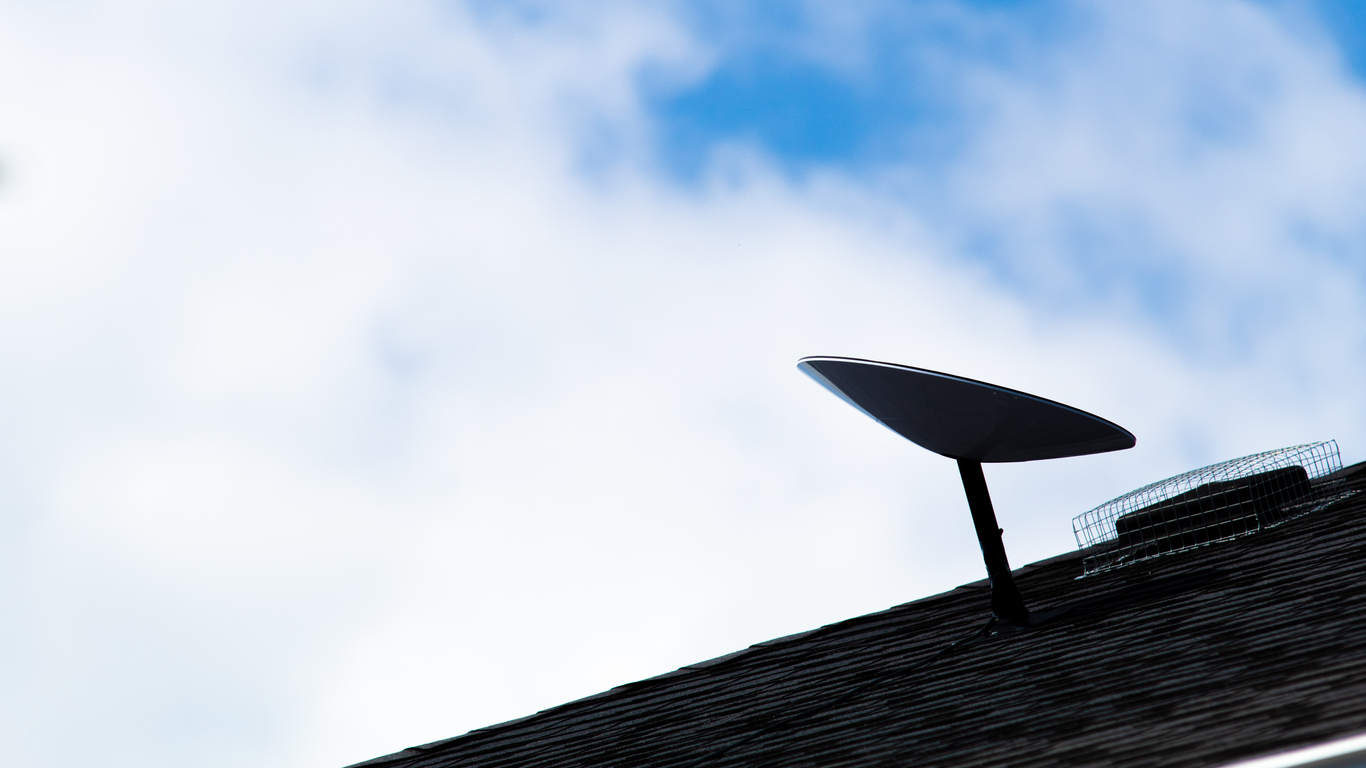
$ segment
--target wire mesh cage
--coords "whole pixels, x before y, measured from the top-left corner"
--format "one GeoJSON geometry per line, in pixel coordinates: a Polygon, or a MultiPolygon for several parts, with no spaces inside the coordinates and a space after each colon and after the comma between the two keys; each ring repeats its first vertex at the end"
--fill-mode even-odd
{"type": "Polygon", "coordinates": [[[1079,548],[1095,550],[1084,559],[1085,575],[1148,559],[1250,534],[1321,508],[1350,492],[1333,474],[1342,469],[1337,443],[1332,440],[1264,452],[1194,470],[1132,491],[1075,518],[1073,525],[1079,548]]]}

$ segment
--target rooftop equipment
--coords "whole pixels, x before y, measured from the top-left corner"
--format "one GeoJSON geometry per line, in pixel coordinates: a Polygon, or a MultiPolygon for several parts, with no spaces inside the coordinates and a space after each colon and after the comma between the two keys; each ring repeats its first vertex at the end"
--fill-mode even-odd
{"type": "Polygon", "coordinates": [[[981,466],[982,462],[1018,462],[1098,453],[1131,448],[1136,442],[1132,434],[1112,422],[1063,404],[999,386],[939,372],[888,363],[840,357],[807,357],[799,361],[798,368],[836,395],[905,438],[933,452],[956,459],[991,585],[991,609],[999,621],[1022,628],[1037,624],[1047,616],[1030,613],[1013,578],[981,466]]]}
{"type": "Polygon", "coordinates": [[[1336,442],[1332,440],[1263,452],[1201,468],[1132,491],[1075,518],[1072,524],[1080,549],[1094,549],[1084,560],[1085,574],[1096,573],[1162,555],[1247,535],[1305,514],[1357,492],[1347,488],[1336,442]]]}

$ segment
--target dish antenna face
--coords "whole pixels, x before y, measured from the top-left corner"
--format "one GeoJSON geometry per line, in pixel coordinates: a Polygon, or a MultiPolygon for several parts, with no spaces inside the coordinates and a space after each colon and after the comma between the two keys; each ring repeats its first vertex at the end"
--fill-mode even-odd
{"type": "Polygon", "coordinates": [[[1132,434],[1112,422],[1057,402],[975,380],[907,366],[841,357],[804,357],[797,367],[836,395],[910,441],[957,462],[991,584],[993,613],[1000,621],[1017,626],[1032,626],[1047,617],[1028,612],[1011,572],[981,466],[982,462],[1016,462],[1092,454],[1131,448],[1137,442],[1132,434]]]}

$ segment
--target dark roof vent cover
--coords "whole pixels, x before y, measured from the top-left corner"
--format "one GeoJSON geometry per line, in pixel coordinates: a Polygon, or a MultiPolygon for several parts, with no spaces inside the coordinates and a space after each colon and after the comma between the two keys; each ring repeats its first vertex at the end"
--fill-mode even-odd
{"type": "Polygon", "coordinates": [[[1135,490],[1073,519],[1073,527],[1080,549],[1096,548],[1084,561],[1086,575],[1166,554],[1247,535],[1317,509],[1355,491],[1347,490],[1342,482],[1326,477],[1342,468],[1336,441],[1327,441],[1264,452],[1202,468],[1135,490]]]}

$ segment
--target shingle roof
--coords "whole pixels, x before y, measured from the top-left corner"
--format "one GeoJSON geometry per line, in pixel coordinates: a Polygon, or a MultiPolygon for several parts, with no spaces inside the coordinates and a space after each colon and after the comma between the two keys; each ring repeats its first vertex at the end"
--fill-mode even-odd
{"type": "MultiPolygon", "coordinates": [[[[836,767],[1005,765],[1210,766],[1366,730],[1366,492],[1251,536],[1081,578],[1083,551],[1022,567],[1014,575],[1033,609],[1070,608],[1067,614],[1036,629],[1006,634],[979,634],[989,616],[986,581],[723,656],[506,723],[362,763],[377,768],[632,766],[674,767],[767,765],[836,767]]],[[[1366,472],[1355,472],[1354,488],[1366,488],[1366,472]]]]}

